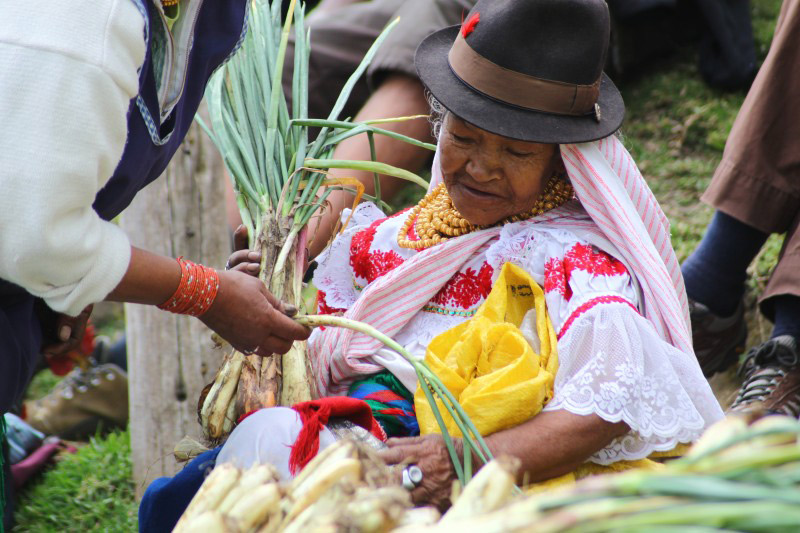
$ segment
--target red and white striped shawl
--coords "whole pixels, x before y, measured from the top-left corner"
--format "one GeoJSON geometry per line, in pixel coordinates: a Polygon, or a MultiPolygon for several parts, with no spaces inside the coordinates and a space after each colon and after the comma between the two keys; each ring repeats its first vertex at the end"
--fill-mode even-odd
{"type": "MultiPolygon", "coordinates": [[[[692,354],[687,301],[680,269],[670,242],[668,221],[631,157],[617,138],[611,136],[596,142],[561,146],[561,153],[570,179],[585,213],[574,213],[574,209],[558,209],[534,219],[516,224],[545,224],[570,230],[623,261],[637,282],[642,295],[640,310],[652,323],[661,337],[682,351],[692,354]]],[[[391,337],[399,331],[483,245],[499,236],[501,228],[497,227],[472,233],[424,250],[369,285],[355,303],[345,313],[345,317],[368,323],[391,337]]],[[[309,350],[320,396],[345,394],[350,382],[361,376],[375,373],[383,369],[367,359],[383,346],[370,337],[346,329],[328,328],[323,332],[313,335],[309,350]]],[[[431,187],[442,181],[437,152],[433,165],[431,187]]]]}

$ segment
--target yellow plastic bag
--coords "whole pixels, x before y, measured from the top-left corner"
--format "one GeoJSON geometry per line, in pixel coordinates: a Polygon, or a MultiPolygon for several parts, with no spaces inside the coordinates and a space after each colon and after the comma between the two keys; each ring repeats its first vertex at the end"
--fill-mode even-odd
{"type": "MultiPolygon", "coordinates": [[[[554,380],[558,365],[556,336],[546,310],[543,291],[523,269],[510,263],[506,263],[486,300],[473,318],[443,333],[432,340],[428,347],[425,360],[431,369],[459,402],[483,436],[521,424],[536,415],[552,397],[554,380]],[[536,354],[519,329],[527,312],[535,308],[536,318],[536,331],[540,345],[540,353],[536,354]]],[[[421,434],[439,433],[440,430],[424,392],[418,387],[415,396],[415,406],[421,434]]],[[[439,409],[451,436],[462,436],[461,432],[440,402],[439,409]]]]}

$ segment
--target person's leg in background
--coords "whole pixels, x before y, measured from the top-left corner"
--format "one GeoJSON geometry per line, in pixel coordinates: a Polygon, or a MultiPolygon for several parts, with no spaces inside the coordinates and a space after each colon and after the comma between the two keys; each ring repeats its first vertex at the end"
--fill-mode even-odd
{"type": "Polygon", "coordinates": [[[797,221],[800,210],[800,134],[800,101],[795,96],[800,87],[800,72],[795,68],[800,60],[800,3],[785,0],[769,53],[746,98],[727,141],[723,158],[703,199],[718,210],[703,240],[682,268],[692,306],[692,321],[696,352],[707,376],[736,362],[738,348],[743,345],[744,319],[740,302],[743,294],[747,267],[758,252],[769,234],[789,231],[783,253],[765,294],[762,309],[777,322],[771,340],[752,349],[742,370],[746,380],[734,405],[737,410],[759,406],[800,416],[800,391],[789,386],[797,372],[795,334],[800,318],[800,298],[797,283],[796,235],[797,221]]]}
{"type": "Polygon", "coordinates": [[[779,260],[768,282],[760,301],[760,309],[774,324],[770,339],[749,352],[740,373],[746,378],[732,407],[733,410],[744,411],[755,409],[764,409],[800,418],[800,352],[797,347],[800,342],[800,212],[797,213],[793,226],[787,233],[779,260]]]}
{"type": "Polygon", "coordinates": [[[714,215],[699,246],[681,267],[690,301],[690,313],[693,330],[694,349],[704,374],[708,377],[727,368],[738,361],[739,356],[744,350],[747,334],[743,300],[748,267],[760,250],[767,238],[767,234],[718,210],[714,215]]]}

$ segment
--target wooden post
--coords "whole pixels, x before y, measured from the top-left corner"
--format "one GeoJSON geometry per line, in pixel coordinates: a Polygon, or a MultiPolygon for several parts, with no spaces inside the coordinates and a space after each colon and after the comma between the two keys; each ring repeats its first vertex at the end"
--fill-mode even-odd
{"type": "MultiPolygon", "coordinates": [[[[138,498],[154,478],[174,474],[180,467],[172,456],[173,447],[185,434],[199,438],[201,433],[196,411],[198,399],[203,386],[212,380],[221,360],[222,351],[213,349],[210,330],[197,319],[164,312],[152,306],[129,304],[125,306],[128,351],[130,423],[134,476],[138,498]]],[[[225,216],[225,175],[218,153],[202,130],[195,123],[163,176],[140,192],[122,218],[122,225],[134,246],[171,257],[179,256],[217,268],[222,268],[230,252],[230,235],[225,216]]]]}

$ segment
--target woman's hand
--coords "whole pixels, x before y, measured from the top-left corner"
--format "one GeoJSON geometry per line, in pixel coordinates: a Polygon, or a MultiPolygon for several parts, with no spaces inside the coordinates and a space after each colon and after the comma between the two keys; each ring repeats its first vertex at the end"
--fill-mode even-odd
{"type": "MultiPolygon", "coordinates": [[[[76,318],[62,313],[56,314],[52,330],[44,332],[45,343],[42,348],[42,352],[47,358],[59,356],[67,353],[78,347],[82,341],[84,336],[87,323],[92,311],[93,306],[89,304],[76,318]]],[[[51,327],[49,323],[47,327],[51,327]]]]}
{"type": "Polygon", "coordinates": [[[226,340],[236,349],[244,353],[255,353],[263,356],[287,352],[295,340],[306,340],[312,331],[289,317],[296,313],[296,309],[280,301],[266,289],[263,283],[256,277],[249,276],[237,271],[218,271],[220,284],[215,301],[200,320],[226,340]]]}
{"type": "Polygon", "coordinates": [[[447,448],[441,435],[432,434],[418,437],[389,439],[386,443],[389,448],[379,452],[383,460],[390,465],[398,465],[403,467],[409,464],[416,464],[421,470],[423,474],[422,483],[410,492],[414,504],[423,504],[434,505],[442,511],[449,507],[453,484],[457,479],[447,448]]]}
{"type": "MultiPolygon", "coordinates": [[[[307,339],[311,331],[290,318],[296,311],[293,307],[282,303],[270,293],[259,279],[236,271],[218,271],[219,287],[216,298],[207,312],[199,319],[239,351],[248,353],[252,352],[264,356],[288,351],[294,341],[307,339]]],[[[180,265],[173,259],[153,254],[137,248],[132,248],[131,261],[124,279],[107,298],[107,300],[158,305],[170,298],[175,291],[180,279],[180,265]]]]}
{"type": "Polygon", "coordinates": [[[248,249],[248,234],[247,229],[244,225],[240,225],[234,232],[234,247],[235,251],[231,254],[226,264],[226,270],[233,270],[257,277],[260,270],[261,254],[248,249]]]}

